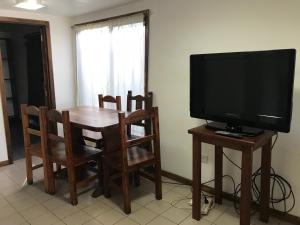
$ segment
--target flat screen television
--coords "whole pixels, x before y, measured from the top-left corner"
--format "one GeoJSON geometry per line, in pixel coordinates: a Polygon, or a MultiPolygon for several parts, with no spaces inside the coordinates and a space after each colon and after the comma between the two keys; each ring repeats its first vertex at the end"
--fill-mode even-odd
{"type": "Polygon", "coordinates": [[[276,50],[245,52],[219,53],[209,54],[199,54],[190,56],[190,113],[191,117],[220,122],[215,124],[217,128],[222,128],[224,123],[224,128],[241,130],[243,126],[250,128],[257,128],[263,130],[270,130],[282,132],[289,132],[290,128],[292,113],[293,91],[294,76],[296,53],[296,49],[282,49],[276,50]]]}

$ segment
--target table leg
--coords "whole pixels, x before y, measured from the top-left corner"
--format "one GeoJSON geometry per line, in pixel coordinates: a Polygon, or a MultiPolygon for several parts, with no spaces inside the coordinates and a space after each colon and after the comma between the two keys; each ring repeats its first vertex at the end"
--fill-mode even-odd
{"type": "Polygon", "coordinates": [[[193,196],[192,211],[192,215],[193,219],[198,220],[200,220],[201,216],[201,142],[197,136],[193,135],[193,196]]]}
{"type": "Polygon", "coordinates": [[[252,169],[253,157],[253,153],[251,149],[247,149],[247,150],[242,152],[242,164],[241,185],[241,190],[240,211],[240,225],[250,225],[250,221],[251,203],[252,199],[251,184],[252,169]]]}
{"type": "Polygon", "coordinates": [[[270,186],[270,180],[271,160],[271,150],[272,140],[270,139],[267,144],[263,146],[261,154],[261,192],[260,213],[260,220],[264,222],[268,223],[269,217],[269,206],[270,186]]]}
{"type": "Polygon", "coordinates": [[[222,191],[223,177],[222,179],[223,171],[223,148],[219,146],[215,146],[215,202],[219,204],[222,204],[222,191]]]}

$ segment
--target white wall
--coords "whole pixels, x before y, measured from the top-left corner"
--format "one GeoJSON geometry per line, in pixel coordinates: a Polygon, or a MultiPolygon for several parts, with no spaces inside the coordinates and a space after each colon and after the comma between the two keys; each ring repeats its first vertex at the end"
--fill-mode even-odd
{"type": "MultiPolygon", "coordinates": [[[[300,2],[296,0],[255,0],[251,1],[235,0],[144,0],[117,8],[93,13],[79,17],[74,18],[73,23],[83,22],[127,13],[145,9],[151,9],[150,28],[150,62],[149,89],[155,93],[155,103],[159,106],[160,114],[162,169],[188,178],[192,178],[192,142],[191,135],[186,134],[188,129],[200,125],[202,121],[190,118],[189,113],[189,55],[193,53],[205,53],[285,48],[295,48],[300,50],[300,16],[299,12],[300,2]]],[[[272,163],[277,172],[289,180],[293,186],[298,203],[292,213],[300,217],[300,180],[298,174],[300,170],[300,80],[299,76],[300,64],[300,57],[297,58],[294,98],[294,108],[291,133],[287,134],[281,134],[274,150],[272,163]]],[[[211,146],[205,145],[203,154],[210,156],[208,164],[203,164],[203,182],[213,177],[214,155],[211,146]]],[[[226,163],[224,173],[234,174],[237,180],[240,175],[239,171],[226,163]]],[[[259,155],[260,151],[256,151],[254,167],[258,167],[260,162],[259,155]]],[[[232,157],[239,163],[240,154],[236,154],[232,157]]],[[[227,191],[231,191],[228,184],[227,191]]]]}
{"type": "MultiPolygon", "coordinates": [[[[8,10],[4,10],[0,9],[0,16],[31,19],[50,21],[50,28],[52,49],[53,69],[54,75],[54,79],[56,102],[57,108],[64,107],[69,107],[75,104],[75,92],[74,85],[75,81],[73,61],[72,53],[72,34],[70,26],[70,19],[66,17],[57,16],[28,12],[8,10]]],[[[2,110],[2,106],[0,103],[0,161],[8,160],[7,153],[5,135],[2,110]]]]}

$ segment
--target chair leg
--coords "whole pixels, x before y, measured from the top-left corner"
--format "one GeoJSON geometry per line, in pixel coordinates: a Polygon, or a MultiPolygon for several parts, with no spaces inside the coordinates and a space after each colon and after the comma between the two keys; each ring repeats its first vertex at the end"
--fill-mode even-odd
{"type": "Polygon", "coordinates": [[[54,194],[55,192],[55,183],[54,172],[53,163],[46,159],[44,159],[44,179],[45,191],[50,194],[54,194]]]}
{"type": "Polygon", "coordinates": [[[98,182],[96,182],[96,186],[95,190],[92,194],[92,197],[97,198],[95,197],[99,197],[99,196],[104,193],[103,181],[102,162],[101,158],[97,160],[97,167],[98,171],[97,172],[98,178],[98,182]]]}
{"type": "Polygon", "coordinates": [[[130,214],[131,212],[131,206],[129,192],[129,181],[128,172],[127,174],[126,172],[122,174],[122,186],[123,196],[124,206],[124,210],[125,214],[130,214]]]}
{"type": "Polygon", "coordinates": [[[158,161],[155,165],[155,192],[156,198],[157,200],[161,200],[162,198],[162,189],[161,172],[161,166],[159,162],[158,161]]]}
{"type": "Polygon", "coordinates": [[[77,194],[76,181],[75,168],[72,168],[68,167],[68,179],[69,187],[70,197],[70,201],[72,205],[77,205],[78,203],[77,194]]]}
{"type": "Polygon", "coordinates": [[[30,154],[25,150],[26,152],[25,151],[26,162],[26,166],[27,180],[27,184],[29,185],[33,184],[33,176],[32,163],[32,159],[30,154]]]}

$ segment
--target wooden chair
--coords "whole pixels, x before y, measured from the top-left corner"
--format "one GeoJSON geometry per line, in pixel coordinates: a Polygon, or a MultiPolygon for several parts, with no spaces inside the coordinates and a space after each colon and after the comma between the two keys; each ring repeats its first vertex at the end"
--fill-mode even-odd
{"type": "Polygon", "coordinates": [[[68,177],[68,181],[70,194],[70,198],[71,204],[75,205],[78,203],[77,196],[77,187],[84,186],[88,183],[98,178],[99,178],[99,183],[102,183],[101,172],[101,157],[102,151],[79,143],[74,144],[72,137],[72,132],[68,110],[61,113],[55,110],[50,110],[48,111],[46,107],[41,107],[41,122],[42,126],[41,130],[42,136],[42,144],[45,149],[45,152],[47,156],[48,163],[49,182],[51,189],[55,190],[55,183],[53,171],[52,162],[58,163],[66,168],[68,177]],[[97,161],[98,167],[96,171],[92,168],[93,175],[86,177],[82,180],[78,180],[76,169],[84,168],[88,168],[90,161],[97,161]],[[51,132],[49,132],[48,128],[51,123],[57,124],[58,123],[62,124],[63,126],[64,137],[61,137],[51,132]]]}
{"type": "MultiPolygon", "coordinates": [[[[139,110],[141,109],[148,110],[152,108],[153,106],[153,93],[151,92],[147,92],[149,93],[144,96],[140,95],[133,96],[132,93],[132,91],[128,91],[127,100],[127,110],[128,112],[132,112],[132,110],[139,110]],[[135,101],[135,108],[133,109],[133,104],[135,101]]],[[[127,134],[129,137],[132,136],[131,125],[139,126],[144,128],[144,132],[147,133],[151,132],[149,131],[151,127],[149,121],[139,121],[139,122],[132,124],[128,125],[127,128],[127,134]]]]}
{"type": "MultiPolygon", "coordinates": [[[[153,105],[153,92],[147,92],[149,93],[144,96],[140,95],[133,96],[131,90],[128,91],[127,100],[127,110],[128,112],[132,112],[132,110],[138,110],[142,109],[147,110],[152,109],[153,105]],[[135,102],[135,107],[133,107],[134,105],[135,102]]],[[[132,125],[143,128],[145,134],[149,134],[151,129],[151,124],[149,120],[144,120],[146,121],[139,121],[133,124],[129,124],[127,127],[127,133],[128,137],[134,139],[134,138],[138,138],[138,134],[132,134],[132,125]]],[[[133,178],[135,186],[139,186],[140,184],[140,171],[136,171],[133,175],[133,178]]],[[[153,172],[153,167],[148,167],[150,168],[145,168],[148,170],[152,172],[153,172]]],[[[148,144],[147,148],[151,151],[151,145],[148,144]]]]}
{"type": "Polygon", "coordinates": [[[121,109],[121,97],[119,96],[114,97],[109,95],[105,96],[104,96],[101,94],[99,94],[98,97],[99,106],[100,108],[104,108],[104,104],[105,102],[110,103],[115,103],[116,105],[116,110],[120,111],[121,109]]]}
{"type": "Polygon", "coordinates": [[[139,110],[132,113],[126,117],[124,112],[119,112],[119,125],[108,128],[102,132],[104,139],[103,170],[104,184],[104,192],[106,197],[110,197],[110,187],[122,190],[124,201],[124,212],[128,215],[131,211],[131,206],[129,192],[129,174],[139,169],[153,165],[155,170],[153,179],[155,183],[155,189],[156,199],[160,200],[162,197],[161,170],[160,153],[159,127],[158,108],[156,107],[148,111],[144,110],[139,110]],[[153,128],[151,133],[135,139],[129,139],[126,133],[126,125],[148,119],[150,120],[153,128]],[[140,147],[145,143],[149,143],[153,144],[153,151],[148,151],[150,150],[140,147]],[[121,189],[114,181],[121,177],[122,182],[121,189]]]}
{"type": "MultiPolygon", "coordinates": [[[[121,110],[121,97],[119,96],[114,97],[109,95],[105,96],[104,96],[101,94],[99,94],[98,97],[99,108],[104,108],[104,103],[114,103],[115,105],[115,109],[119,111],[121,110]]],[[[103,141],[101,133],[89,131],[84,130],[83,132],[84,134],[84,140],[86,140],[92,142],[96,144],[96,148],[103,148],[103,141]]]]}
{"type": "Polygon", "coordinates": [[[41,121],[41,114],[39,108],[32,106],[28,106],[25,104],[21,104],[21,112],[23,129],[24,143],[26,166],[27,182],[29,185],[33,184],[33,170],[40,168],[44,166],[44,181],[45,191],[49,193],[54,193],[50,190],[48,188],[49,177],[45,168],[45,163],[46,159],[42,149],[41,140],[41,133],[40,129],[41,121]],[[32,166],[32,156],[38,157],[42,159],[42,163],[37,165],[32,166]],[[35,121],[39,123],[35,125],[32,125],[30,121],[35,121]]]}

